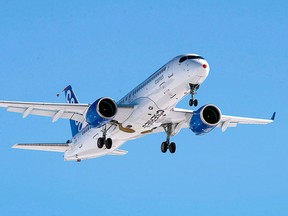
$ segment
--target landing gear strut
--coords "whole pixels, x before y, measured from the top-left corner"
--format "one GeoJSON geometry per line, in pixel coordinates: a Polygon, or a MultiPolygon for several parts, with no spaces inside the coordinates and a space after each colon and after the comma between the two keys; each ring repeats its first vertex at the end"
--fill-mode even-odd
{"type": "Polygon", "coordinates": [[[103,149],[104,144],[107,149],[111,149],[112,145],[112,140],[111,138],[107,138],[106,140],[107,128],[106,130],[106,125],[105,125],[103,131],[103,133],[102,137],[98,138],[97,142],[97,146],[99,149],[103,149]]]}
{"type": "Polygon", "coordinates": [[[167,137],[166,136],[166,141],[161,143],[161,149],[162,153],[166,153],[169,148],[170,153],[175,153],[176,149],[176,144],[173,142],[170,143],[170,137],[172,133],[172,124],[165,124],[167,125],[163,125],[163,127],[166,133],[167,137]]]}
{"type": "Polygon", "coordinates": [[[189,105],[192,106],[194,105],[195,107],[198,106],[198,100],[196,99],[194,99],[194,95],[197,94],[197,91],[199,88],[200,87],[199,84],[193,84],[189,83],[190,89],[191,99],[189,101],[189,105]]]}

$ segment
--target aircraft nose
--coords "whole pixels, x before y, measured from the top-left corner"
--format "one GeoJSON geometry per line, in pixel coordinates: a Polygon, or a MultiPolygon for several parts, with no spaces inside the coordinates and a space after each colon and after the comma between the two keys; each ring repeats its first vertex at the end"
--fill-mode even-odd
{"type": "Polygon", "coordinates": [[[202,60],[201,62],[195,62],[196,66],[195,75],[202,77],[207,77],[209,73],[210,69],[209,65],[207,61],[202,60]]]}
{"type": "Polygon", "coordinates": [[[203,63],[205,64],[202,65],[205,70],[207,68],[207,64],[203,63]]]}

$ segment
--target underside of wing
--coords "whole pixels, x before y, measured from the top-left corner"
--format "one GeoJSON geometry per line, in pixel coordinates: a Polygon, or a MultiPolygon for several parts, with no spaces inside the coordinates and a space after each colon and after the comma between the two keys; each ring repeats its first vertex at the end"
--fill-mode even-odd
{"type": "MultiPolygon", "coordinates": [[[[56,103],[52,103],[30,102],[4,101],[0,101],[0,107],[7,108],[7,111],[12,112],[22,113],[22,117],[25,118],[31,115],[37,115],[42,116],[51,117],[53,122],[54,122],[61,118],[74,120],[82,123],[85,122],[85,113],[89,107],[89,104],[76,104],[56,103]]],[[[118,111],[114,119],[119,122],[122,122],[130,116],[134,109],[134,106],[118,106],[118,111]]]]}
{"type": "Polygon", "coordinates": [[[15,112],[22,113],[23,118],[25,118],[30,115],[35,115],[51,117],[53,122],[54,122],[61,118],[69,119],[81,122],[84,122],[83,114],[87,109],[89,105],[87,104],[77,104],[55,103],[46,103],[28,102],[6,101],[0,101],[0,107],[8,108],[7,109],[7,111],[11,112],[15,112]]]}
{"type": "MultiPolygon", "coordinates": [[[[221,127],[221,128],[223,132],[228,129],[227,128],[231,127],[235,127],[239,124],[263,124],[261,125],[272,123],[274,120],[276,112],[275,114],[274,112],[271,118],[271,119],[248,118],[244,117],[231,116],[225,115],[221,115],[221,119],[217,127],[221,127]]],[[[179,125],[179,130],[182,128],[189,128],[190,122],[192,117],[194,113],[194,111],[190,110],[175,108],[168,114],[166,120],[165,118],[164,124],[166,124],[170,123],[179,125]]]]}
{"type": "Polygon", "coordinates": [[[218,126],[219,128],[220,126],[223,132],[229,127],[235,127],[239,124],[268,124],[273,122],[275,117],[275,113],[274,113],[271,119],[266,119],[250,118],[242,117],[232,116],[222,115],[221,120],[218,126]]]}
{"type": "Polygon", "coordinates": [[[117,105],[117,112],[114,118],[114,120],[121,123],[125,121],[133,112],[135,107],[133,105],[129,106],[121,105],[117,105]]]}
{"type": "Polygon", "coordinates": [[[68,150],[69,148],[69,144],[65,143],[36,143],[30,144],[26,143],[28,144],[15,144],[12,148],[22,149],[33,150],[47,151],[58,152],[64,152],[68,150]]]}

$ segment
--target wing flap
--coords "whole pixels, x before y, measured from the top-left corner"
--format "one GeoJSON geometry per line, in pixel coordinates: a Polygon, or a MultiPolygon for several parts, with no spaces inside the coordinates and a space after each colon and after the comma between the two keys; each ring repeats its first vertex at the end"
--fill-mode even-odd
{"type": "Polygon", "coordinates": [[[70,146],[66,143],[36,143],[30,144],[26,143],[28,144],[15,144],[12,148],[22,149],[31,150],[50,151],[55,152],[64,152],[68,150],[70,146]]]}

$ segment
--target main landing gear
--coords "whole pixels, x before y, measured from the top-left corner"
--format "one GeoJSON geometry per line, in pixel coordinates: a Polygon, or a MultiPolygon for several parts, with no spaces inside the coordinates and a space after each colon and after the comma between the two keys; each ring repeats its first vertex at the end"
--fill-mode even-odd
{"type": "Polygon", "coordinates": [[[107,149],[111,149],[112,145],[112,139],[110,138],[105,139],[105,137],[100,137],[99,139],[98,137],[97,144],[98,148],[101,148],[99,149],[103,148],[104,144],[107,149]]]}
{"type": "Polygon", "coordinates": [[[106,130],[106,126],[105,124],[103,131],[103,136],[99,138],[98,138],[97,142],[97,146],[99,149],[103,149],[104,144],[107,149],[111,149],[112,145],[112,140],[111,138],[107,138],[106,140],[107,128],[106,130]]]}
{"type": "Polygon", "coordinates": [[[195,107],[198,106],[198,100],[196,99],[194,99],[194,95],[197,94],[197,90],[199,89],[200,85],[198,84],[193,84],[189,83],[190,89],[191,99],[189,101],[189,105],[192,106],[194,105],[195,107]]]}
{"type": "Polygon", "coordinates": [[[176,144],[173,142],[170,143],[170,137],[172,133],[172,124],[165,124],[167,125],[163,125],[163,127],[167,135],[166,141],[161,143],[161,149],[162,153],[166,153],[169,148],[170,153],[175,153],[176,149],[176,144]]]}

